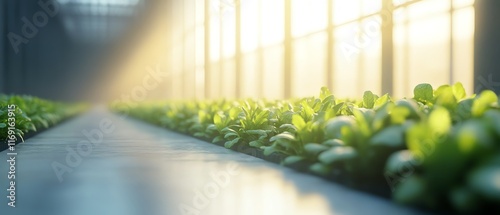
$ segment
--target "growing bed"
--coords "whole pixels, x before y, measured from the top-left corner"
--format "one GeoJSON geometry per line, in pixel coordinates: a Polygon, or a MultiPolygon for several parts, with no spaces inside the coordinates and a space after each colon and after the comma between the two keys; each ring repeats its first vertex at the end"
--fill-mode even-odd
{"type": "Polygon", "coordinates": [[[81,112],[86,109],[86,105],[82,104],[70,104],[50,101],[31,96],[3,95],[0,94],[0,139],[6,142],[0,145],[0,152],[10,147],[8,143],[15,144],[24,141],[24,139],[55,125],[81,112]]]}
{"type": "Polygon", "coordinates": [[[445,85],[434,90],[430,84],[420,84],[414,88],[414,98],[394,99],[388,95],[378,96],[369,91],[365,92],[362,99],[355,100],[335,98],[327,88],[322,88],[319,96],[285,101],[255,100],[233,100],[166,102],[150,102],[138,105],[119,103],[111,105],[115,111],[135,117],[166,128],[190,135],[229,148],[337,181],[353,187],[393,198],[396,202],[439,211],[451,211],[467,213],[494,210],[500,211],[500,113],[498,96],[491,91],[484,91],[480,94],[467,97],[461,83],[451,86],[445,85]]]}

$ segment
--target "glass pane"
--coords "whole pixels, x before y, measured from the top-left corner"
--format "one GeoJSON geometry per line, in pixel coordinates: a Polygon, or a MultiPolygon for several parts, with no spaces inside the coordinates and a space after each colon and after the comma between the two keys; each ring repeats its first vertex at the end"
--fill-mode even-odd
{"type": "Polygon", "coordinates": [[[408,19],[408,11],[406,7],[402,8],[401,8],[394,10],[393,15],[393,21],[395,25],[400,24],[404,24],[408,19]]]}
{"type": "Polygon", "coordinates": [[[195,1],[193,0],[184,0],[183,3],[183,22],[185,30],[191,31],[194,30],[194,26],[196,25],[196,19],[197,17],[196,12],[195,1]]]}
{"type": "Polygon", "coordinates": [[[222,92],[220,95],[226,98],[233,98],[236,96],[235,91],[236,84],[235,79],[235,63],[234,58],[229,58],[231,59],[225,59],[223,63],[223,70],[221,76],[219,76],[220,82],[222,88],[222,92]]]}
{"type": "Polygon", "coordinates": [[[190,33],[186,33],[184,40],[184,57],[183,61],[187,64],[189,64],[186,66],[194,67],[196,63],[196,57],[192,57],[197,55],[196,54],[195,49],[196,51],[196,36],[195,32],[188,32],[190,33]]]}
{"type": "Polygon", "coordinates": [[[474,0],[453,0],[453,4],[454,8],[458,8],[468,6],[472,6],[474,4],[474,0]]]}
{"type": "Polygon", "coordinates": [[[263,58],[264,62],[263,67],[263,89],[264,97],[274,99],[283,98],[284,90],[284,83],[283,79],[284,75],[283,73],[284,67],[283,62],[284,56],[283,45],[276,45],[278,46],[267,47],[263,52],[263,58]]]}
{"type": "Polygon", "coordinates": [[[393,62],[394,68],[393,87],[394,93],[393,91],[395,97],[400,98],[407,96],[412,96],[411,91],[407,91],[409,90],[408,84],[409,86],[408,75],[408,39],[409,37],[406,25],[394,25],[394,32],[393,36],[394,42],[394,49],[393,62]]]}
{"type": "Polygon", "coordinates": [[[203,0],[195,0],[195,16],[196,24],[201,25],[205,24],[204,23],[204,18],[205,12],[204,14],[205,8],[205,1],[203,0]]]}
{"type": "Polygon", "coordinates": [[[195,75],[196,63],[195,60],[197,59],[192,57],[195,56],[195,36],[194,32],[191,32],[186,34],[185,38],[184,49],[183,67],[184,81],[184,97],[187,98],[194,98],[195,94],[194,88],[195,84],[195,75]]]}
{"type": "Polygon", "coordinates": [[[229,5],[221,3],[222,7],[221,15],[221,21],[222,29],[221,27],[222,41],[222,47],[223,57],[225,58],[234,56],[235,52],[235,17],[235,10],[233,5],[229,5]]]}
{"type": "Polygon", "coordinates": [[[254,51],[244,55],[242,59],[242,79],[244,80],[241,84],[241,92],[243,97],[250,97],[254,98],[258,97],[259,87],[261,87],[262,82],[258,79],[260,71],[258,61],[258,52],[254,51]]]}
{"type": "Polygon", "coordinates": [[[195,33],[196,37],[195,41],[196,45],[195,44],[196,58],[196,65],[198,66],[202,66],[204,65],[205,47],[205,34],[204,30],[205,30],[203,25],[200,25],[196,27],[195,33]]]}
{"type": "Polygon", "coordinates": [[[473,93],[473,63],[474,55],[473,57],[474,50],[473,46],[474,42],[473,40],[474,36],[474,9],[472,6],[456,11],[453,16],[453,62],[453,80],[456,82],[461,82],[464,86],[469,96],[473,93]]]}
{"type": "Polygon", "coordinates": [[[326,29],[328,20],[327,15],[327,0],[313,0],[315,1],[307,0],[293,0],[292,5],[292,36],[297,37],[306,34],[324,29],[326,29]]]}
{"type": "Polygon", "coordinates": [[[381,88],[381,48],[382,50],[381,38],[380,25],[381,21],[379,16],[369,18],[362,22],[361,39],[364,45],[359,47],[362,49],[360,50],[361,60],[362,61],[360,71],[361,73],[359,78],[360,82],[358,87],[359,91],[358,97],[361,96],[364,91],[369,90],[377,94],[380,94],[381,88]]]}
{"type": "Polygon", "coordinates": [[[183,82],[184,80],[183,87],[183,98],[186,99],[191,99],[195,98],[196,88],[196,76],[195,72],[196,68],[195,67],[187,66],[184,71],[183,76],[183,82]]]}
{"type": "MultiPolygon", "coordinates": [[[[412,88],[420,83],[426,82],[438,86],[449,82],[449,64],[450,18],[448,12],[433,18],[425,19],[413,22],[409,26],[409,60],[409,79],[411,85],[407,86],[412,88]]],[[[414,12],[412,6],[409,10],[411,18],[413,14],[419,14],[421,8],[417,8],[414,12]]]]}
{"type": "Polygon", "coordinates": [[[261,39],[262,45],[267,46],[267,45],[276,44],[282,42],[284,38],[284,0],[271,0],[273,1],[265,0],[260,0],[261,10],[261,15],[260,24],[262,27],[261,32],[262,30],[261,39]]]}
{"type": "Polygon", "coordinates": [[[413,1],[415,0],[393,0],[393,5],[396,6],[406,3],[413,1]]]}
{"type": "Polygon", "coordinates": [[[173,81],[171,82],[172,86],[172,91],[174,100],[175,99],[181,99],[183,96],[183,82],[177,80],[182,80],[182,73],[175,73],[171,74],[173,81]]]}
{"type": "Polygon", "coordinates": [[[358,83],[360,65],[360,49],[355,44],[358,34],[356,29],[359,29],[359,23],[353,23],[338,28],[334,35],[335,35],[335,59],[333,83],[334,83],[333,92],[337,97],[355,97],[359,96],[357,83],[358,83]]]}
{"type": "Polygon", "coordinates": [[[220,97],[222,93],[222,89],[221,86],[222,80],[220,80],[221,76],[222,76],[221,69],[221,64],[216,62],[212,62],[211,65],[210,72],[211,72],[208,82],[209,80],[210,86],[210,92],[213,97],[220,97]]]}
{"type": "Polygon", "coordinates": [[[292,94],[295,97],[315,96],[319,91],[321,87],[326,85],[325,77],[326,65],[326,54],[327,32],[299,39],[295,41],[294,60],[293,64],[294,72],[292,80],[293,81],[292,94]]]}
{"type": "Polygon", "coordinates": [[[448,0],[423,0],[425,1],[420,1],[416,3],[415,3],[408,7],[409,17],[407,17],[411,20],[422,19],[428,18],[430,16],[434,15],[438,15],[449,12],[450,6],[450,1],[448,0]]]}
{"type": "Polygon", "coordinates": [[[362,10],[361,5],[361,0],[334,0],[333,7],[333,20],[334,18],[333,23],[335,24],[339,24],[354,20],[360,17],[361,11],[362,10]]]}
{"type": "Polygon", "coordinates": [[[220,27],[220,23],[219,16],[213,16],[211,17],[210,24],[210,59],[213,61],[217,61],[220,57],[220,31],[221,31],[220,27]]]}
{"type": "Polygon", "coordinates": [[[178,44],[174,45],[172,49],[173,53],[172,58],[172,62],[171,64],[173,68],[172,69],[173,73],[178,73],[182,72],[183,68],[183,64],[182,66],[183,60],[183,55],[184,55],[182,43],[176,43],[178,44]]]}
{"type": "Polygon", "coordinates": [[[248,52],[254,50],[258,47],[259,39],[259,26],[258,24],[260,19],[258,10],[259,6],[259,1],[253,0],[241,0],[241,46],[242,52],[248,52]]]}
{"type": "Polygon", "coordinates": [[[199,66],[201,67],[196,67],[195,78],[196,98],[199,99],[203,98],[205,95],[205,89],[204,91],[205,85],[205,81],[204,83],[205,77],[205,71],[204,67],[203,67],[199,66]]]}
{"type": "Polygon", "coordinates": [[[363,15],[366,15],[373,14],[381,10],[381,5],[382,1],[378,0],[363,0],[362,3],[362,11],[363,15]]]}

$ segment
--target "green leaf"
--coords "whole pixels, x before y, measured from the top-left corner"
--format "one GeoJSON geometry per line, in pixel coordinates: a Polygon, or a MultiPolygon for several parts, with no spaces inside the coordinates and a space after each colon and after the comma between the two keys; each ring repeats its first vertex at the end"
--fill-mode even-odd
{"type": "Polygon", "coordinates": [[[293,141],[296,141],[296,139],[294,135],[288,132],[284,132],[282,133],[281,133],[270,138],[270,142],[273,142],[281,139],[293,141]]]}
{"type": "Polygon", "coordinates": [[[255,116],[255,121],[259,121],[262,122],[266,120],[267,120],[269,113],[269,112],[265,110],[257,109],[256,112],[258,113],[256,117],[255,116]]]}
{"type": "Polygon", "coordinates": [[[212,141],[212,143],[215,143],[220,142],[224,140],[221,136],[216,136],[212,141]]]}
{"type": "Polygon", "coordinates": [[[24,138],[23,137],[25,133],[19,129],[15,129],[15,132],[16,136],[20,137],[22,141],[23,142],[24,142],[24,138]]]}
{"type": "Polygon", "coordinates": [[[305,159],[305,158],[301,156],[297,156],[293,155],[295,156],[290,156],[286,157],[283,161],[283,164],[288,165],[290,165],[301,161],[305,159]]]}
{"type": "Polygon", "coordinates": [[[332,95],[328,88],[326,87],[322,87],[320,93],[320,99],[323,101],[327,98],[332,95]]]}
{"type": "Polygon", "coordinates": [[[496,110],[489,110],[485,112],[484,116],[485,120],[489,122],[491,126],[499,137],[500,135],[500,111],[496,110]]]}
{"type": "Polygon", "coordinates": [[[377,98],[374,104],[374,108],[377,109],[384,105],[385,104],[390,101],[390,96],[387,94],[386,94],[381,97],[377,98]]]}
{"type": "Polygon", "coordinates": [[[263,145],[262,142],[263,141],[257,140],[249,142],[249,146],[250,146],[254,147],[259,148],[263,145]]]}
{"type": "Polygon", "coordinates": [[[7,127],[7,124],[3,123],[0,123],[0,128],[4,128],[7,127]]]}
{"type": "Polygon", "coordinates": [[[292,116],[292,124],[298,129],[296,130],[300,130],[303,129],[306,125],[306,124],[304,120],[300,115],[296,114],[292,116]]]}
{"type": "Polygon", "coordinates": [[[488,90],[484,90],[475,100],[472,106],[471,112],[474,117],[478,117],[482,116],[483,113],[494,104],[498,103],[498,98],[496,94],[492,91],[488,90]]]}
{"type": "Polygon", "coordinates": [[[221,118],[220,114],[215,114],[214,117],[214,122],[215,126],[219,129],[217,130],[222,130],[224,127],[222,123],[222,116],[221,118]]]}
{"type": "Polygon", "coordinates": [[[469,187],[463,186],[462,187],[456,188],[452,190],[450,196],[450,200],[455,209],[464,214],[473,214],[473,212],[478,210],[479,200],[480,199],[469,187]]]}
{"type": "Polygon", "coordinates": [[[465,99],[461,101],[460,101],[457,106],[456,109],[454,116],[454,120],[460,121],[468,119],[471,117],[472,106],[474,102],[474,100],[472,99],[465,99]]]}
{"type": "Polygon", "coordinates": [[[312,171],[314,173],[321,175],[327,175],[331,172],[331,168],[328,166],[318,162],[314,164],[309,167],[310,171],[312,171]]]}
{"type": "Polygon", "coordinates": [[[449,91],[452,95],[453,96],[454,96],[453,93],[452,87],[448,85],[443,85],[439,87],[434,91],[434,97],[437,97],[444,93],[449,91]]]}
{"type": "Polygon", "coordinates": [[[205,133],[201,132],[195,132],[193,135],[196,137],[204,137],[205,135],[205,133]]]}
{"type": "Polygon", "coordinates": [[[48,121],[46,120],[44,120],[44,118],[38,115],[34,115],[36,116],[32,116],[31,119],[34,123],[35,122],[41,123],[37,125],[41,125],[40,124],[45,128],[47,128],[49,127],[48,121]]]}
{"type": "Polygon", "coordinates": [[[409,108],[402,106],[397,106],[393,108],[392,109],[390,115],[392,125],[393,124],[403,124],[406,120],[411,114],[411,110],[409,108]]]}
{"type": "Polygon", "coordinates": [[[320,111],[324,111],[329,108],[333,105],[335,104],[335,99],[333,95],[331,95],[329,96],[324,99],[323,99],[322,103],[322,107],[321,107],[320,111]]]}
{"type": "Polygon", "coordinates": [[[36,132],[37,130],[34,124],[30,122],[28,123],[26,123],[25,127],[27,130],[34,131],[36,132]]]}
{"type": "Polygon", "coordinates": [[[263,154],[267,156],[268,156],[277,151],[276,149],[276,145],[274,143],[273,145],[265,147],[263,147],[264,151],[263,154]]]}
{"type": "Polygon", "coordinates": [[[463,83],[457,82],[452,87],[453,93],[456,99],[459,100],[460,100],[466,97],[466,93],[465,89],[462,84],[463,83]]]}
{"type": "Polygon", "coordinates": [[[424,180],[416,176],[413,175],[408,178],[402,181],[396,189],[393,195],[393,199],[397,202],[405,204],[409,204],[417,202],[423,200],[427,189],[426,190],[426,185],[424,180]]]}
{"type": "Polygon", "coordinates": [[[256,135],[263,136],[267,136],[267,132],[264,130],[247,130],[245,131],[247,134],[256,135]]]}
{"type": "Polygon", "coordinates": [[[426,123],[419,123],[409,128],[406,132],[406,144],[408,148],[409,149],[414,153],[418,153],[420,156],[424,151],[428,151],[428,149],[426,149],[432,147],[434,148],[437,141],[437,138],[435,138],[435,135],[430,134],[429,129],[426,123]]]}
{"type": "Polygon", "coordinates": [[[402,107],[407,108],[410,112],[410,116],[413,116],[418,115],[418,104],[414,101],[412,100],[402,99],[395,102],[397,108],[398,107],[402,107]]]}
{"type": "Polygon", "coordinates": [[[231,137],[239,137],[238,133],[231,132],[226,134],[225,133],[224,139],[229,139],[231,137]]]}
{"type": "Polygon", "coordinates": [[[237,144],[240,139],[241,138],[236,138],[230,141],[226,141],[224,145],[226,149],[227,148],[231,148],[236,144],[237,144]]]}
{"type": "MultiPolygon", "coordinates": [[[[301,103],[302,107],[302,113],[301,113],[303,118],[301,119],[304,121],[308,121],[312,119],[315,113],[314,109],[311,107],[310,107],[308,103],[305,100],[301,103]]],[[[294,122],[293,120],[293,118],[292,117],[292,122],[294,122]]],[[[296,124],[297,128],[301,129],[297,126],[296,124]]],[[[296,123],[292,123],[294,124],[296,123]]]]}
{"type": "Polygon", "coordinates": [[[376,96],[370,91],[365,91],[363,97],[363,105],[365,108],[369,108],[369,109],[373,108],[376,100],[376,96]]]}
{"type": "Polygon", "coordinates": [[[414,99],[415,99],[422,102],[431,102],[433,99],[433,89],[431,85],[426,83],[422,84],[420,84],[415,87],[414,90],[414,99]]]}
{"type": "Polygon", "coordinates": [[[495,143],[492,138],[492,134],[486,126],[487,126],[484,122],[477,119],[472,119],[465,122],[458,127],[456,133],[456,138],[460,151],[464,153],[471,153],[477,150],[486,151],[494,149],[495,143]]]}
{"type": "Polygon", "coordinates": [[[482,167],[472,172],[468,179],[468,183],[473,190],[478,193],[482,196],[488,199],[492,200],[496,202],[500,201],[500,172],[499,163],[494,165],[490,165],[482,167]]]}
{"type": "Polygon", "coordinates": [[[307,143],[309,144],[305,144],[304,147],[305,151],[311,155],[315,156],[324,151],[328,150],[330,147],[321,144],[315,143],[307,143]]]}
{"type": "Polygon", "coordinates": [[[447,109],[440,107],[438,107],[433,110],[429,116],[429,125],[431,130],[437,134],[443,134],[447,133],[450,129],[452,124],[450,115],[447,109]]]}
{"type": "Polygon", "coordinates": [[[438,88],[435,93],[436,100],[435,104],[437,104],[441,106],[443,106],[451,110],[452,110],[456,107],[458,99],[456,97],[453,92],[453,88],[447,85],[445,85],[438,88]]]}
{"type": "Polygon", "coordinates": [[[351,147],[347,146],[343,146],[345,147],[333,147],[328,150],[321,153],[318,158],[323,164],[328,164],[328,165],[339,161],[343,161],[351,159],[356,157],[357,153],[355,149],[351,147]]]}
{"type": "Polygon", "coordinates": [[[343,129],[345,127],[350,130],[354,128],[356,123],[354,118],[349,116],[339,116],[327,122],[325,129],[325,136],[330,139],[340,139],[343,135],[344,134],[343,129]]]}
{"type": "Polygon", "coordinates": [[[419,164],[410,150],[402,150],[391,154],[386,163],[385,170],[389,172],[394,174],[398,174],[406,167],[411,167],[415,166],[419,164]]]}
{"type": "Polygon", "coordinates": [[[294,125],[290,124],[284,124],[280,126],[280,129],[286,129],[288,131],[296,131],[297,129],[294,125]]]}
{"type": "Polygon", "coordinates": [[[217,128],[215,124],[209,124],[211,125],[207,126],[206,131],[208,133],[215,131],[217,131],[217,128]]]}
{"type": "Polygon", "coordinates": [[[384,129],[373,136],[370,141],[372,145],[382,146],[395,147],[400,147],[404,146],[404,131],[403,127],[399,125],[394,125],[396,126],[391,126],[384,129]]]}
{"type": "Polygon", "coordinates": [[[324,141],[322,144],[332,147],[339,146],[345,146],[345,145],[344,141],[343,141],[339,139],[331,139],[324,141]]]}
{"type": "Polygon", "coordinates": [[[333,108],[334,112],[337,114],[338,114],[344,109],[346,104],[344,102],[340,102],[342,103],[336,104],[333,108]]]}
{"type": "Polygon", "coordinates": [[[233,120],[237,119],[239,115],[241,112],[241,108],[235,107],[234,107],[230,109],[229,114],[230,119],[233,120]]]}
{"type": "Polygon", "coordinates": [[[237,131],[233,129],[230,128],[230,127],[226,127],[222,129],[221,132],[227,133],[225,132],[237,133],[237,131]]]}

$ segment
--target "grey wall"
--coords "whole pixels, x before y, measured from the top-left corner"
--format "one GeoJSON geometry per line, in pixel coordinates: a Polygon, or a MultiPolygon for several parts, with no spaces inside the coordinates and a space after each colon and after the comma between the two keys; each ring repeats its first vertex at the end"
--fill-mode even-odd
{"type": "Polygon", "coordinates": [[[496,0],[476,0],[475,4],[476,8],[475,16],[475,44],[474,65],[475,93],[486,89],[494,90],[498,94],[500,94],[500,1],[496,0]]]}
{"type": "MultiPolygon", "coordinates": [[[[70,51],[72,46],[62,27],[59,16],[49,17],[38,4],[38,0],[2,0],[0,29],[2,29],[0,42],[1,52],[1,73],[0,92],[5,93],[28,94],[55,99],[65,99],[61,92],[69,90],[66,86],[59,84],[67,71],[68,59],[73,55],[70,51]],[[21,20],[26,17],[31,23],[36,13],[40,14],[44,12],[47,18],[46,25],[35,26],[38,31],[32,38],[27,38],[29,37],[22,32],[23,26],[28,26],[21,20]],[[20,44],[18,52],[15,51],[9,38],[9,33],[13,33],[23,38],[28,40],[28,44],[20,44]]],[[[41,0],[45,2],[49,0],[41,0]]]]}
{"type": "Polygon", "coordinates": [[[98,70],[100,63],[104,61],[101,56],[105,55],[100,45],[94,44],[82,44],[75,41],[68,35],[63,25],[63,15],[61,11],[52,17],[48,16],[47,24],[36,27],[38,31],[36,35],[28,39],[22,30],[25,23],[21,20],[25,17],[32,22],[35,14],[45,11],[38,5],[39,1],[46,2],[51,0],[2,0],[0,4],[0,47],[1,51],[0,72],[0,93],[13,94],[29,94],[49,99],[64,100],[68,101],[85,99],[85,92],[89,85],[99,78],[100,74],[98,70]],[[12,32],[30,41],[26,44],[20,44],[17,54],[7,35],[12,32]]]}
{"type": "MultiPolygon", "coordinates": [[[[108,21],[104,19],[91,19],[96,17],[76,11],[61,10],[52,17],[48,16],[48,21],[46,25],[37,27],[38,31],[34,37],[29,39],[29,43],[20,45],[17,54],[9,41],[8,34],[11,32],[24,37],[22,30],[24,24],[22,20],[24,16],[32,21],[35,14],[45,11],[39,5],[40,1],[45,3],[53,0],[0,0],[0,93],[13,94],[28,94],[44,98],[69,101],[92,99],[90,93],[99,91],[92,88],[105,88],[106,83],[101,80],[104,76],[103,72],[109,73],[114,71],[102,71],[103,66],[123,44],[129,44],[123,42],[130,33],[125,32],[119,33],[114,37],[105,42],[94,40],[79,40],[73,33],[80,32],[78,36],[83,34],[94,35],[100,32],[77,29],[80,31],[70,32],[64,27],[64,22],[70,20],[81,21],[77,27],[82,27],[86,20],[108,21]]],[[[116,27],[124,22],[128,25],[127,30],[132,31],[139,31],[139,28],[133,26],[140,26],[140,22],[132,22],[134,16],[116,16],[116,22],[108,23],[110,27],[116,27]]],[[[154,8],[154,3],[146,8],[154,8]]],[[[138,12],[141,8],[137,6],[138,12]]],[[[156,2],[148,0],[147,2],[156,2]]]]}
{"type": "Polygon", "coordinates": [[[5,90],[5,81],[6,81],[4,76],[5,64],[5,57],[6,59],[5,52],[5,44],[4,39],[6,34],[5,33],[5,27],[6,29],[5,20],[5,13],[6,15],[5,7],[6,1],[0,1],[0,92],[4,92],[5,90]]]}

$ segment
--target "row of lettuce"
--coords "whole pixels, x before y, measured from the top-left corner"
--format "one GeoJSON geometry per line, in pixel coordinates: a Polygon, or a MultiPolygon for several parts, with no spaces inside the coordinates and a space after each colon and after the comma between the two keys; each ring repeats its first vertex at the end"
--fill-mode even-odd
{"type": "Polygon", "coordinates": [[[10,133],[14,133],[17,140],[24,141],[25,135],[31,132],[36,132],[48,128],[57,124],[67,118],[75,115],[83,111],[88,107],[84,104],[71,104],[51,101],[31,96],[7,95],[0,94],[0,137],[2,141],[6,141],[10,133]]]}
{"type": "Polygon", "coordinates": [[[244,146],[260,149],[266,155],[277,153],[287,156],[281,162],[286,165],[306,165],[309,171],[317,174],[341,177],[356,185],[362,186],[368,184],[389,190],[394,200],[400,203],[433,209],[466,212],[475,212],[492,208],[499,209],[500,201],[500,113],[498,96],[491,90],[467,97],[462,84],[458,83],[452,86],[444,85],[434,90],[430,84],[420,84],[414,88],[414,97],[396,100],[387,95],[378,96],[369,91],[365,92],[362,99],[356,100],[334,98],[327,88],[322,88],[320,96],[286,101],[252,100],[234,100],[169,102],[151,102],[139,104],[116,103],[111,106],[115,111],[135,117],[160,126],[232,148],[244,146]]]}

